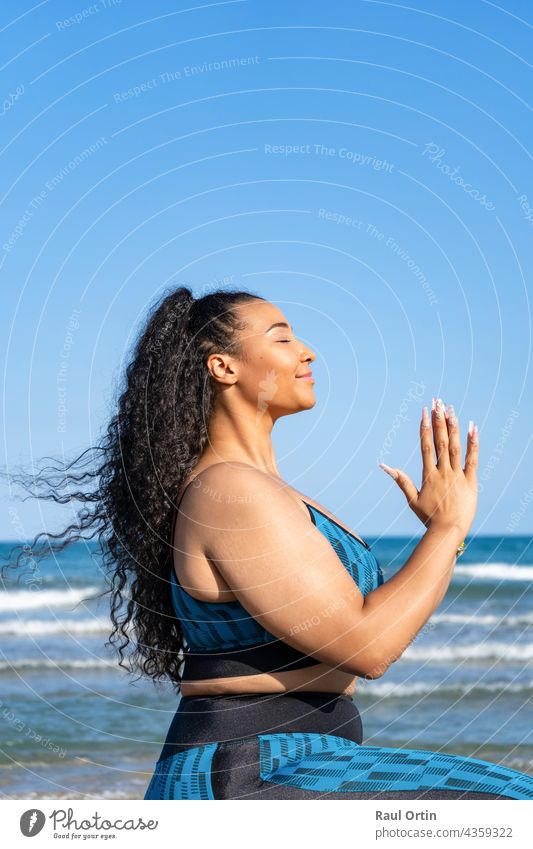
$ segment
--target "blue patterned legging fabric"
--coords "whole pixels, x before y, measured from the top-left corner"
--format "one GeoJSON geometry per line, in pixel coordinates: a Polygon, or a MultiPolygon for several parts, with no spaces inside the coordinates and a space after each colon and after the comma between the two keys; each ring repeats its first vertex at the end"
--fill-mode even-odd
{"type": "Polygon", "coordinates": [[[479,759],[427,750],[362,745],[362,722],[356,705],[349,697],[332,694],[302,693],[229,697],[185,697],[181,700],[145,795],[145,799],[461,799],[533,799],[533,776],[479,759]]]}

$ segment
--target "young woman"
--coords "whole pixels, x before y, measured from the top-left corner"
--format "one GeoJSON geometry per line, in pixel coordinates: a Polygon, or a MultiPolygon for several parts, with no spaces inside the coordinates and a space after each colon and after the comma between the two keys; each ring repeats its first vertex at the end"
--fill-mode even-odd
{"type": "MultiPolygon", "coordinates": [[[[103,453],[96,471],[76,473],[69,468],[62,485],[79,484],[74,495],[86,504],[78,525],[66,529],[61,548],[90,528],[98,528],[111,578],[111,643],[117,645],[122,666],[127,651],[129,667],[155,679],[170,679],[182,695],[144,799],[204,799],[533,798],[533,777],[485,761],[429,751],[364,746],[361,718],[353,699],[357,677],[378,678],[397,660],[442,601],[451,579],[458,551],[476,512],[478,444],[475,428],[469,436],[463,470],[458,419],[446,415],[440,400],[419,424],[424,477],[420,492],[403,472],[392,472],[427,532],[403,567],[386,583],[371,548],[324,507],[281,479],[272,442],[272,429],[278,418],[311,409],[316,403],[311,365],[316,355],[296,336],[283,313],[273,303],[245,291],[215,291],[195,300],[189,287],[179,287],[155,306],[137,343],[115,415],[98,450],[103,453]],[[95,479],[98,488],[87,493],[79,483],[95,479]]],[[[52,497],[61,501],[58,483],[52,497]]]]}

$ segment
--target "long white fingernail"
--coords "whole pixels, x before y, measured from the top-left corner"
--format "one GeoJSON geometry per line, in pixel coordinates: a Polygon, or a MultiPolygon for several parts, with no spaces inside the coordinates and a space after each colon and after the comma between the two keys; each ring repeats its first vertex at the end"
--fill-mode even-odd
{"type": "Polygon", "coordinates": [[[446,414],[448,418],[449,424],[453,426],[457,423],[457,418],[453,404],[448,404],[446,407],[446,414]]]}
{"type": "Polygon", "coordinates": [[[380,467],[394,479],[396,480],[398,476],[398,474],[395,470],[383,463],[379,463],[380,467]]]}
{"type": "Polygon", "coordinates": [[[477,424],[473,421],[469,421],[469,425],[468,432],[473,442],[478,442],[478,428],[477,424]]]}

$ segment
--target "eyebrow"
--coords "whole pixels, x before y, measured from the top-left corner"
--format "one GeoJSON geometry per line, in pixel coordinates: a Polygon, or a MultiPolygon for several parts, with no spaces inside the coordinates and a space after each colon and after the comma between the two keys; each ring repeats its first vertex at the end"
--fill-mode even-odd
{"type": "Polygon", "coordinates": [[[294,332],[292,326],[291,326],[285,322],[278,322],[273,324],[264,332],[267,333],[272,329],[276,327],[283,327],[288,328],[293,332],[294,332]]]}

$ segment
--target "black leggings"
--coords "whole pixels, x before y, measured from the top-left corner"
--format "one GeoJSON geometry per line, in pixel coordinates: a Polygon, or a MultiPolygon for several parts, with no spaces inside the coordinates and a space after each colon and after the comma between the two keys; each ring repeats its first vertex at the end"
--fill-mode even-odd
{"type": "Polygon", "coordinates": [[[362,745],[363,730],[360,714],[351,696],[301,691],[293,693],[206,697],[188,696],[181,699],[144,798],[149,799],[533,799],[533,777],[488,761],[431,751],[362,745]]]}

